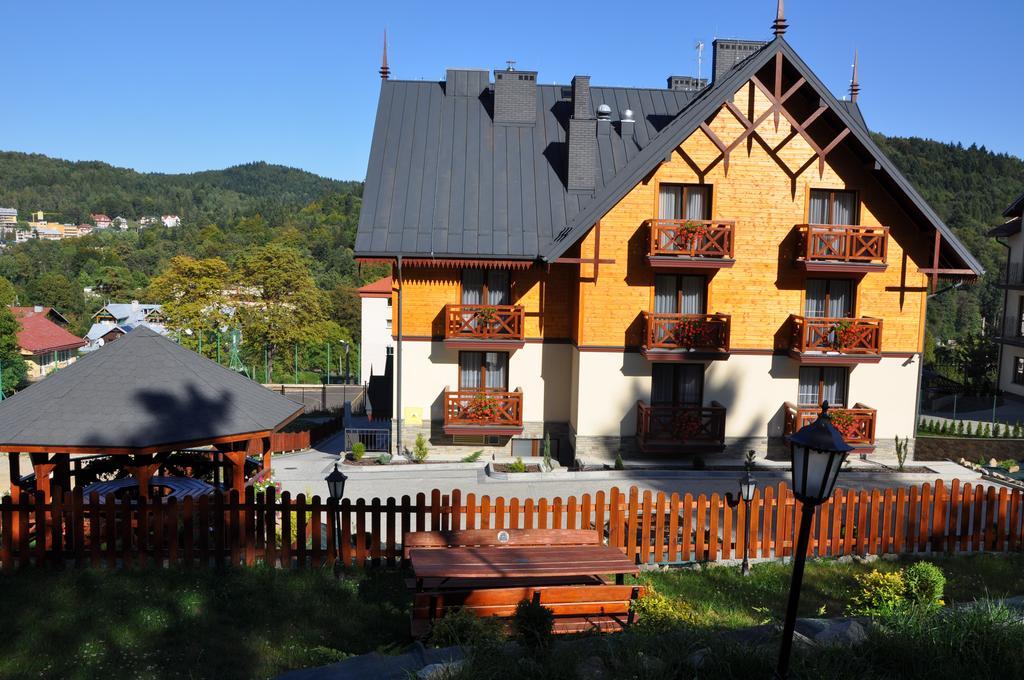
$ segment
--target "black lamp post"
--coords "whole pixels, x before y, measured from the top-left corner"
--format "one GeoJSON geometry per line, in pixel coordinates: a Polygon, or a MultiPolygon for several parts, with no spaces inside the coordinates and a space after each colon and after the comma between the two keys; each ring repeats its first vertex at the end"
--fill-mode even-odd
{"type": "Polygon", "coordinates": [[[792,464],[792,485],[794,496],[803,504],[797,544],[794,553],[792,577],[776,675],[777,679],[787,677],[800,592],[803,576],[810,530],[817,507],[831,496],[834,490],[839,472],[848,453],[853,447],[846,443],[839,431],[831,424],[827,401],[822,404],[821,414],[814,422],[802,428],[789,438],[792,464]]]}
{"type": "Polygon", "coordinates": [[[339,464],[335,463],[333,470],[326,476],[325,480],[328,486],[329,497],[337,502],[336,509],[332,515],[334,543],[333,547],[335,554],[335,568],[336,574],[340,558],[340,520],[339,516],[340,508],[340,503],[343,497],[345,487],[347,480],[347,476],[337,468],[339,464]]]}
{"type": "Polygon", "coordinates": [[[740,491],[740,498],[744,502],[745,506],[746,528],[744,536],[743,559],[740,573],[744,576],[748,576],[750,572],[748,552],[750,535],[751,520],[750,505],[756,491],[757,482],[747,469],[739,483],[740,491]]]}
{"type": "Polygon", "coordinates": [[[349,384],[350,378],[350,343],[346,341],[343,342],[345,353],[345,384],[349,384]]]}

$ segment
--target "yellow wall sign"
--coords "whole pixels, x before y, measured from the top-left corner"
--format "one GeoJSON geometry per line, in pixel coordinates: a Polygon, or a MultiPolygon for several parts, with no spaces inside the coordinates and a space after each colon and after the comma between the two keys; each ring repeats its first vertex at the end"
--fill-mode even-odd
{"type": "Polygon", "coordinates": [[[422,407],[407,407],[403,409],[403,419],[404,423],[410,426],[418,426],[422,425],[423,419],[423,411],[422,407]]]}

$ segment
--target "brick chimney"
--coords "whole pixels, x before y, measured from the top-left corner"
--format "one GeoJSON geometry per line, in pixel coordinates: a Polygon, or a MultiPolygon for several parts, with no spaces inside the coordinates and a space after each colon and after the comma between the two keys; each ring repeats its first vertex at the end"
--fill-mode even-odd
{"type": "Polygon", "coordinates": [[[723,77],[734,67],[767,43],[759,41],[728,39],[715,39],[713,43],[713,65],[712,69],[713,77],[712,82],[717,82],[723,77]]]}
{"type": "Polygon", "coordinates": [[[572,93],[573,115],[569,122],[568,143],[568,158],[567,189],[573,192],[593,192],[596,187],[597,161],[597,149],[596,122],[591,104],[590,77],[578,75],[572,79],[572,93]]]}
{"type": "Polygon", "coordinates": [[[534,125],[537,118],[537,71],[518,71],[510,69],[506,70],[494,70],[494,123],[498,125],[534,125]]]}

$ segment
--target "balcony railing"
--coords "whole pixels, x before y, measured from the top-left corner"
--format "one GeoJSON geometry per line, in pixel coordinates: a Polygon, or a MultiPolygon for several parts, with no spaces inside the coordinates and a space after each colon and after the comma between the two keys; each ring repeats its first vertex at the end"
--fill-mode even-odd
{"type": "Polygon", "coordinates": [[[885,264],[887,256],[888,227],[875,227],[865,226],[804,224],[798,226],[801,237],[799,250],[800,256],[806,263],[819,262],[836,262],[865,265],[874,264],[885,264]]]}
{"type": "Polygon", "coordinates": [[[879,356],[881,351],[882,320],[864,317],[858,318],[808,317],[797,315],[790,315],[791,332],[790,349],[797,354],[814,353],[833,353],[844,355],[879,356]]]}
{"type": "Polygon", "coordinates": [[[467,389],[469,390],[444,390],[444,426],[446,431],[471,432],[478,432],[482,434],[509,434],[521,431],[523,424],[523,396],[521,390],[467,389]]]}
{"type": "MultiPolygon", "coordinates": [[[[853,408],[830,408],[828,412],[834,425],[839,431],[849,445],[873,446],[875,441],[876,410],[858,402],[853,408]]],[[[785,412],[784,434],[788,436],[816,420],[822,409],[818,406],[798,406],[786,401],[784,405],[785,412]]]]}
{"type": "Polygon", "coordinates": [[[732,259],[734,251],[734,232],[735,222],[720,220],[649,219],[645,223],[650,229],[649,257],[684,257],[704,259],[732,259]]]}
{"type": "Polygon", "coordinates": [[[680,314],[644,312],[645,332],[644,350],[649,352],[653,350],[686,350],[700,352],[729,353],[730,316],[725,314],[680,314]]]}
{"type": "Polygon", "coordinates": [[[445,340],[486,341],[509,341],[522,343],[524,337],[524,322],[525,314],[522,306],[514,305],[482,305],[448,304],[445,313],[446,319],[445,340]]]}
{"type": "Polygon", "coordinates": [[[637,424],[636,433],[638,446],[643,450],[658,448],[682,448],[699,446],[720,447],[724,445],[726,409],[720,403],[712,401],[710,406],[688,406],[668,404],[650,404],[640,400],[637,404],[637,424]]]}

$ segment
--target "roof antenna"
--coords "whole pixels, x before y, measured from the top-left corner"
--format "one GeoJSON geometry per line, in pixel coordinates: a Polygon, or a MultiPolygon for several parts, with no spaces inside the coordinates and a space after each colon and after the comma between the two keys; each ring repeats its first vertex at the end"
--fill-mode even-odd
{"type": "Polygon", "coordinates": [[[511,72],[515,71],[516,60],[510,59],[506,61],[507,66],[506,71],[511,72]]]}
{"type": "Polygon", "coordinates": [[[390,75],[390,69],[388,64],[387,47],[387,33],[385,28],[384,35],[382,63],[379,72],[381,80],[388,80],[390,75]]]}
{"type": "Polygon", "coordinates": [[[777,0],[777,15],[772,25],[773,34],[777,37],[781,37],[786,31],[788,27],[788,24],[784,16],[784,0],[777,0]]]}
{"type": "Polygon", "coordinates": [[[695,49],[697,53],[697,76],[698,82],[701,78],[702,72],[702,57],[705,45],[703,41],[698,40],[695,45],[695,49]]]}
{"type": "Polygon", "coordinates": [[[856,49],[852,69],[852,77],[849,92],[852,102],[856,103],[858,99],[860,88],[858,76],[858,54],[856,49]]]}

